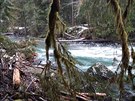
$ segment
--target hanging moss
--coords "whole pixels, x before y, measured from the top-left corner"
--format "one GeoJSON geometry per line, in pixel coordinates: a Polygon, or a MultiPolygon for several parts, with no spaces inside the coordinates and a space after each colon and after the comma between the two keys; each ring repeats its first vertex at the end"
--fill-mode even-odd
{"type": "Polygon", "coordinates": [[[123,79],[124,75],[125,72],[126,74],[127,68],[129,72],[129,65],[128,67],[129,63],[129,56],[128,41],[128,34],[125,29],[125,25],[123,24],[125,24],[125,20],[127,17],[129,10],[129,8],[131,4],[133,1],[134,0],[128,0],[126,8],[123,14],[122,13],[121,6],[120,8],[119,0],[108,0],[108,1],[112,6],[113,7],[116,19],[116,28],[117,28],[116,30],[119,35],[121,40],[122,52],[122,59],[121,70],[119,78],[119,84],[120,92],[122,93],[124,89],[123,83],[124,81],[123,79]]]}
{"type": "Polygon", "coordinates": [[[127,5],[123,14],[123,20],[125,20],[126,19],[130,9],[131,4],[133,4],[133,0],[128,0],[128,1],[127,5]]]}
{"type": "Polygon", "coordinates": [[[131,57],[133,61],[132,60],[132,64],[135,64],[135,53],[133,47],[131,45],[131,57]]]}
{"type": "MultiPolygon", "coordinates": [[[[59,75],[60,75],[62,84],[68,92],[70,92],[73,97],[75,97],[75,93],[74,89],[76,89],[72,86],[73,80],[74,79],[79,78],[78,72],[75,65],[76,63],[76,61],[71,55],[57,39],[56,36],[57,30],[59,31],[57,32],[63,33],[65,28],[65,25],[61,20],[59,16],[59,8],[60,10],[59,5],[60,1],[58,0],[53,0],[51,6],[49,14],[49,30],[46,37],[45,41],[46,47],[46,54],[47,64],[49,60],[49,51],[50,47],[52,47],[54,51],[53,50],[55,60],[58,66],[57,70],[59,75]],[[63,74],[63,69],[62,65],[64,65],[64,66],[66,70],[67,71],[65,71],[68,77],[65,77],[63,74]]],[[[77,79],[78,81],[75,82],[79,82],[79,80],[80,79],[77,79]]]]}
{"type": "Polygon", "coordinates": [[[49,29],[46,39],[45,44],[46,42],[46,54],[47,58],[46,56],[48,62],[49,59],[49,53],[48,53],[50,46],[51,48],[52,41],[54,38],[54,33],[56,22],[57,14],[59,10],[59,0],[53,0],[52,4],[51,5],[51,9],[49,15],[49,29]]]}

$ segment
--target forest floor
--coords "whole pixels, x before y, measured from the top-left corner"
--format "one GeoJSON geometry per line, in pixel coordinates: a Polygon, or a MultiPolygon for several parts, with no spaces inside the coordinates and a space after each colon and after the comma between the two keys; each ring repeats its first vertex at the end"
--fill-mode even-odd
{"type": "MultiPolygon", "coordinates": [[[[0,100],[3,101],[72,101],[70,100],[74,101],[73,99],[73,95],[72,97],[69,93],[62,91],[61,91],[59,92],[61,93],[56,95],[59,96],[60,100],[55,100],[55,98],[51,99],[45,95],[43,94],[45,93],[42,87],[41,83],[41,79],[40,77],[44,71],[44,66],[39,67],[35,66],[28,66],[24,65],[19,67],[15,67],[12,69],[7,69],[9,68],[3,69],[0,68],[0,100]],[[17,73],[15,73],[15,68],[19,69],[19,73],[20,77],[19,76],[20,82],[18,83],[17,84],[15,80],[14,82],[14,78],[18,79],[17,73]]],[[[94,99],[97,99],[96,101],[99,99],[103,99],[107,96],[106,95],[105,93],[92,93],[90,94],[85,92],[80,92],[76,94],[76,101],[86,101],[91,100],[89,101],[94,101],[94,99]],[[93,96],[97,96],[96,98],[93,96]]],[[[55,75],[52,73],[56,73],[58,71],[51,69],[51,75],[49,76],[55,75]]],[[[111,101],[109,99],[105,101],[111,101]]]]}

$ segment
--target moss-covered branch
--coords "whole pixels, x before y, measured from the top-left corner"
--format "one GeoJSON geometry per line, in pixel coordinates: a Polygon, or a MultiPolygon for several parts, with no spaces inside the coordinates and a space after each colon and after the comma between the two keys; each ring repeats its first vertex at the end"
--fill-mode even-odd
{"type": "Polygon", "coordinates": [[[51,6],[51,8],[49,14],[49,30],[47,34],[45,42],[46,44],[46,57],[48,62],[49,60],[49,51],[50,47],[52,47],[54,51],[54,57],[58,67],[57,69],[58,71],[58,75],[59,73],[62,81],[63,86],[67,89],[66,90],[68,91],[72,94],[70,95],[75,95],[74,88],[72,87],[72,83],[73,79],[77,78],[78,76],[77,74],[78,72],[75,67],[75,64],[76,62],[71,55],[63,46],[57,39],[56,36],[57,30],[62,29],[62,33],[63,31],[64,33],[65,25],[61,20],[58,14],[59,14],[59,2],[61,1],[57,0],[53,0],[51,6]],[[64,66],[66,70],[67,77],[66,78],[63,74],[63,67],[61,66],[64,66]],[[62,28],[59,27],[64,27],[62,28]]]}
{"type": "Polygon", "coordinates": [[[129,56],[128,41],[128,34],[125,29],[125,20],[127,17],[128,11],[129,13],[129,8],[132,2],[133,2],[132,0],[128,0],[126,8],[123,14],[120,6],[119,1],[120,0],[108,0],[112,6],[113,7],[116,19],[116,26],[117,30],[116,30],[119,35],[121,40],[122,50],[122,58],[121,71],[119,79],[119,85],[121,93],[122,93],[124,88],[123,83],[124,79],[123,81],[124,74],[129,67],[128,64],[129,66],[129,56]]]}

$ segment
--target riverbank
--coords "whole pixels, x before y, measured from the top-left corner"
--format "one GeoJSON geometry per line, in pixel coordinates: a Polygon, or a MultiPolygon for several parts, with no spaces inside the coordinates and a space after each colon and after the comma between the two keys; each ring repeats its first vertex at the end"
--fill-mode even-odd
{"type": "MultiPolygon", "coordinates": [[[[3,101],[8,100],[6,101],[15,100],[25,101],[28,100],[33,101],[37,100],[39,101],[43,101],[51,99],[52,100],[57,98],[60,101],[65,101],[75,99],[78,101],[86,101],[91,99],[95,100],[96,99],[105,99],[107,95],[105,93],[93,92],[90,93],[84,92],[82,87],[83,87],[82,83],[80,83],[79,82],[85,78],[82,78],[81,75],[84,76],[83,72],[74,71],[77,73],[78,72],[79,73],[79,77],[81,77],[78,81],[75,82],[73,78],[73,81],[71,82],[77,86],[76,82],[78,82],[79,83],[78,87],[76,88],[78,89],[77,91],[73,88],[72,87],[73,91],[71,92],[67,90],[65,90],[65,84],[64,86],[61,80],[61,76],[58,72],[56,67],[55,71],[51,64],[51,62],[48,63],[50,64],[45,64],[44,66],[40,67],[39,68],[40,64],[35,67],[32,64],[32,63],[24,59],[25,56],[20,53],[17,53],[14,59],[18,61],[14,61],[10,68],[8,66],[7,68],[3,67],[0,68],[0,83],[1,81],[0,90],[0,99],[3,101]],[[72,92],[76,92],[76,95],[72,95],[72,92]],[[57,91],[57,93],[59,94],[55,95],[57,91]],[[53,97],[51,96],[50,95],[50,94],[54,96],[53,97]],[[53,69],[50,68],[52,67],[53,69]],[[58,90],[57,88],[58,86],[58,90]]],[[[63,74],[65,78],[65,79],[69,80],[66,82],[70,82],[66,71],[64,71],[65,73],[63,74]]],[[[5,61],[4,61],[2,62],[7,62],[5,61]]]]}
{"type": "MultiPolygon", "coordinates": [[[[8,100],[6,101],[14,100],[27,101],[25,100],[36,101],[50,101],[50,99],[56,101],[53,99],[59,99],[59,101],[69,101],[74,99],[74,97],[71,92],[67,91],[64,86],[60,78],[61,78],[57,70],[57,67],[55,70],[52,66],[48,70],[44,69],[49,65],[40,65],[33,66],[29,64],[29,66],[25,64],[22,67],[21,65],[17,68],[19,68],[21,80],[21,84],[16,88],[14,84],[12,83],[13,77],[13,69],[7,69],[3,71],[4,75],[0,74],[1,79],[0,94],[0,99],[3,101],[8,100]]],[[[97,63],[92,66],[88,68],[86,72],[80,71],[78,72],[77,81],[76,80],[75,82],[73,77],[72,82],[71,81],[66,81],[73,84],[71,85],[76,87],[74,89],[76,93],[76,101],[90,101],[88,100],[97,101],[111,101],[118,100],[120,95],[119,94],[118,86],[117,81],[117,75],[110,70],[104,65],[100,63],[97,63]]],[[[123,101],[134,101],[135,95],[135,91],[130,88],[132,88],[130,83],[126,83],[124,84],[125,90],[123,98],[122,96],[123,101]]],[[[66,71],[64,71],[64,78],[68,80],[68,76],[66,71]]]]}

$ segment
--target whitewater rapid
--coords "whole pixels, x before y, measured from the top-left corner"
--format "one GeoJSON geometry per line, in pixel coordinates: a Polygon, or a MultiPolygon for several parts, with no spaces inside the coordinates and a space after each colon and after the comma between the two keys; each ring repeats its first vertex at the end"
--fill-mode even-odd
{"type": "MultiPolygon", "coordinates": [[[[70,44],[66,45],[67,49],[71,54],[74,58],[82,64],[84,65],[77,65],[80,69],[85,70],[86,70],[94,64],[98,62],[99,62],[105,65],[110,69],[114,71],[117,69],[118,65],[119,64],[121,60],[122,54],[121,46],[118,44],[102,44],[92,43],[88,44],[78,43],[68,43],[70,44]]],[[[45,44],[44,39],[43,40],[42,38],[37,40],[38,43],[36,47],[35,47],[37,55],[37,58],[35,58],[39,61],[42,61],[42,64],[45,64],[46,62],[45,48],[45,44]]],[[[53,49],[50,49],[49,52],[50,56],[50,60],[54,62],[55,61],[53,57],[53,49]]],[[[16,41],[24,39],[25,38],[17,38],[13,36],[10,36],[10,38],[11,40],[16,41]]],[[[132,61],[131,57],[130,59],[130,63],[132,61]]],[[[131,47],[129,46],[129,50],[132,50],[130,49],[131,47]]],[[[135,50],[135,47],[133,47],[134,48],[135,50]]]]}
{"type": "MultiPolygon", "coordinates": [[[[122,54],[120,45],[116,44],[110,45],[94,44],[95,45],[87,44],[79,44],[73,43],[75,44],[69,44],[68,46],[68,50],[74,58],[76,58],[79,62],[83,64],[84,65],[77,65],[80,69],[85,70],[87,69],[95,63],[100,62],[107,66],[110,69],[114,71],[118,68],[117,67],[121,60],[122,54]]],[[[36,51],[38,55],[38,59],[42,60],[43,65],[44,64],[46,60],[45,57],[45,50],[42,46],[41,48],[41,43],[40,46],[36,48],[36,51]]],[[[53,50],[52,48],[49,52],[50,56],[50,60],[53,61],[54,61],[53,56],[53,50]]],[[[131,62],[131,59],[130,60],[131,62]]]]}

